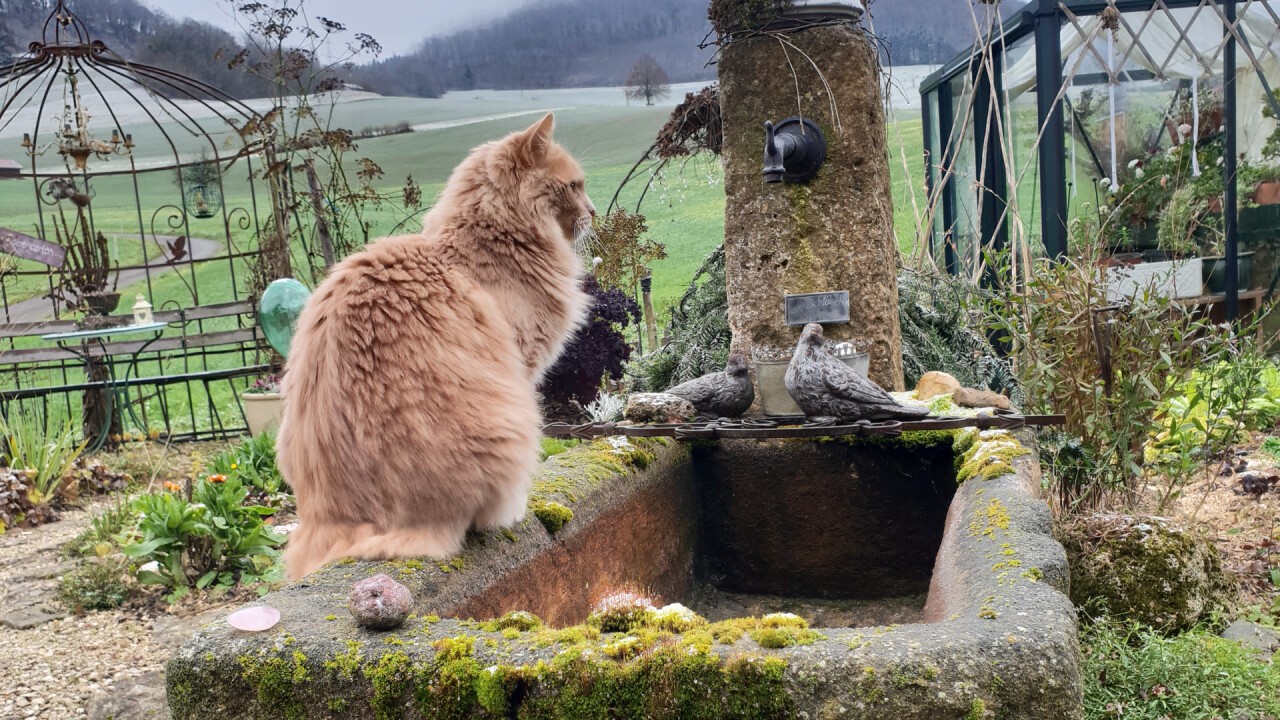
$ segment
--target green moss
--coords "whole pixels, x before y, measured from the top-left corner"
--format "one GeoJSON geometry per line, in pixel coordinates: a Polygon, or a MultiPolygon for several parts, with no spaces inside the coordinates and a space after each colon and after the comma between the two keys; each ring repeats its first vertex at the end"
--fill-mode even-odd
{"type": "Polygon", "coordinates": [[[511,709],[512,699],[521,681],[523,673],[518,670],[495,665],[482,670],[477,674],[475,684],[476,697],[478,704],[490,713],[499,717],[509,717],[511,709]]]}
{"type": "Polygon", "coordinates": [[[975,698],[972,702],[969,710],[966,714],[964,720],[981,720],[986,717],[987,713],[985,702],[979,698],[975,698]]]}
{"type": "Polygon", "coordinates": [[[346,700],[341,698],[331,698],[328,702],[328,708],[330,712],[341,713],[346,712],[348,705],[346,700]]]}
{"type": "Polygon", "coordinates": [[[534,514],[550,534],[554,535],[560,531],[564,525],[573,519],[573,510],[559,503],[549,502],[536,505],[533,509],[534,514]]]}
{"type": "Polygon", "coordinates": [[[498,618],[481,624],[481,628],[491,632],[501,631],[511,629],[515,630],[519,633],[535,630],[543,627],[543,622],[535,615],[526,611],[511,611],[498,618]]]}
{"type": "Polygon", "coordinates": [[[273,655],[266,657],[264,651],[256,657],[244,656],[239,657],[242,678],[253,688],[260,706],[287,720],[299,719],[305,717],[305,707],[299,695],[299,687],[310,679],[306,664],[306,656],[296,651],[289,656],[273,655]]]}
{"type": "Polygon", "coordinates": [[[414,687],[417,680],[417,673],[411,659],[403,651],[384,654],[375,665],[366,665],[363,669],[364,676],[369,680],[373,692],[370,701],[376,720],[392,720],[402,717],[402,706],[400,700],[414,687]]]}
{"type": "Polygon", "coordinates": [[[626,444],[616,447],[603,439],[578,446],[550,459],[539,466],[533,478],[529,507],[536,512],[538,507],[549,503],[572,504],[607,481],[647,467],[657,459],[657,449],[669,444],[666,438],[654,439],[631,439],[626,444]]]}
{"type": "Polygon", "coordinates": [[[330,614],[325,616],[325,620],[328,621],[336,621],[338,618],[338,616],[334,614],[330,614]]]}
{"type": "Polygon", "coordinates": [[[897,450],[922,450],[946,445],[954,446],[956,430],[922,430],[920,431],[906,431],[897,436],[857,436],[853,435],[843,436],[825,436],[815,439],[819,443],[837,443],[853,446],[861,446],[897,450]]]}
{"type": "Polygon", "coordinates": [[[332,659],[325,662],[323,667],[334,672],[339,678],[349,681],[353,680],[363,661],[363,656],[361,652],[361,642],[349,639],[346,643],[347,650],[336,654],[332,659]]]}
{"type": "Polygon", "coordinates": [[[971,536],[981,536],[994,537],[996,530],[1008,530],[1011,520],[1006,507],[996,498],[991,498],[986,507],[976,511],[969,525],[969,532],[971,536]]]}
{"type": "Polygon", "coordinates": [[[444,638],[433,643],[433,647],[436,651],[438,660],[443,661],[457,660],[471,657],[474,653],[475,639],[464,635],[450,638],[444,638]]]}
{"type": "Polygon", "coordinates": [[[967,449],[957,456],[957,480],[961,482],[977,477],[986,480],[1015,472],[1012,463],[1013,459],[1030,454],[1029,450],[1022,446],[1014,436],[1006,431],[994,430],[974,434],[973,439],[966,441],[967,449]]]}

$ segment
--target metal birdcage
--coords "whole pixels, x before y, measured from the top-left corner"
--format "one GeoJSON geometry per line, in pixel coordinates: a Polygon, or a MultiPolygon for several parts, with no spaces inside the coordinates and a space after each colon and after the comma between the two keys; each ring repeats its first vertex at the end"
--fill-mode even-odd
{"type": "Polygon", "coordinates": [[[20,257],[18,267],[0,279],[0,405],[37,402],[44,411],[79,417],[95,438],[129,435],[129,420],[142,430],[186,437],[221,435],[243,427],[235,383],[264,370],[270,358],[254,324],[253,299],[266,282],[289,273],[288,221],[282,210],[280,180],[261,170],[272,163],[274,149],[264,119],[246,104],[205,83],[162,68],[129,61],[92,36],[88,27],[59,0],[27,53],[0,70],[0,157],[19,157],[21,169],[0,182],[0,252],[20,257]],[[148,297],[164,326],[152,337],[129,336],[124,315],[110,315],[118,298],[148,297]],[[97,338],[56,338],[97,329],[104,332],[97,338]]]}

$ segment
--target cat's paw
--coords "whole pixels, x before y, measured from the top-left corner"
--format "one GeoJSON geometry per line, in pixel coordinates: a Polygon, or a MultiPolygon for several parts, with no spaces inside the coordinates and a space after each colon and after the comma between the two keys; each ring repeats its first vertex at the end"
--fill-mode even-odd
{"type": "Polygon", "coordinates": [[[505,494],[492,500],[489,505],[481,509],[476,515],[473,522],[473,527],[478,530],[492,530],[512,526],[523,520],[527,511],[527,493],[521,493],[505,494]]]}

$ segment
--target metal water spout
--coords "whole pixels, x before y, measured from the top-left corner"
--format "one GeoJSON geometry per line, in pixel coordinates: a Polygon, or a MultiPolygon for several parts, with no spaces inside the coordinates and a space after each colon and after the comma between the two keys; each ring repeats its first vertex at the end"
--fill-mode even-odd
{"type": "Polygon", "coordinates": [[[827,157],[825,138],[816,124],[811,121],[797,117],[791,117],[783,120],[776,125],[766,120],[763,174],[765,183],[774,184],[783,182],[802,183],[807,182],[815,176],[827,157]]]}

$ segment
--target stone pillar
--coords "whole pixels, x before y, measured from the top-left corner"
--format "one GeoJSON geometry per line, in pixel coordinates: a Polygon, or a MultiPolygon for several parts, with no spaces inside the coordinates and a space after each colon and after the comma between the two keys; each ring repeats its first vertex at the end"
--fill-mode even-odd
{"type": "Polygon", "coordinates": [[[880,69],[876,50],[860,26],[841,25],[805,28],[785,35],[795,47],[788,47],[776,37],[758,36],[735,41],[723,47],[718,63],[723,124],[726,203],[726,270],[734,352],[750,353],[753,348],[793,347],[801,330],[784,325],[783,295],[848,290],[850,297],[850,323],[826,326],[826,337],[838,340],[861,338],[871,353],[870,378],[888,390],[902,390],[903,377],[896,277],[900,261],[894,235],[880,69]],[[827,161],[817,176],[807,184],[764,184],[762,176],[765,120],[776,122],[796,114],[817,122],[827,139],[827,161]],[[831,89],[841,125],[837,128],[827,87],[831,89]]]}

